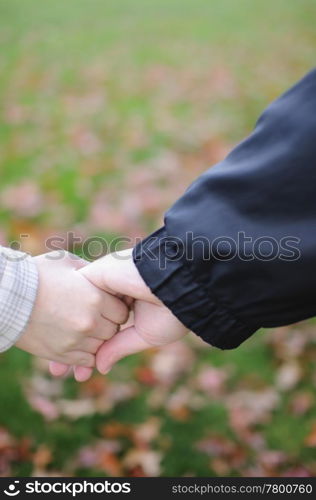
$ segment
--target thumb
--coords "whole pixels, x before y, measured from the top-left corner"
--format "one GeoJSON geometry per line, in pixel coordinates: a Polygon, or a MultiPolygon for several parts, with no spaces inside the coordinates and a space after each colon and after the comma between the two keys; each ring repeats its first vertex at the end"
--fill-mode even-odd
{"type": "Polygon", "coordinates": [[[154,347],[139,336],[134,326],[131,326],[121,331],[103,344],[99,349],[96,355],[96,366],[100,373],[105,374],[109,372],[117,361],[129,355],[137,353],[152,347],[154,347]]]}

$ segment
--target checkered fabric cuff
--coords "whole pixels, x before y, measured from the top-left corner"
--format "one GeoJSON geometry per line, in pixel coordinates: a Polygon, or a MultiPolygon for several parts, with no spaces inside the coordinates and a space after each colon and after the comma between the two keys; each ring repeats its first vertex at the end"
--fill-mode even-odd
{"type": "Polygon", "coordinates": [[[29,320],[36,298],[38,283],[38,274],[36,265],[30,256],[24,253],[7,248],[0,247],[0,352],[7,350],[17,341],[23,332],[29,320]]]}

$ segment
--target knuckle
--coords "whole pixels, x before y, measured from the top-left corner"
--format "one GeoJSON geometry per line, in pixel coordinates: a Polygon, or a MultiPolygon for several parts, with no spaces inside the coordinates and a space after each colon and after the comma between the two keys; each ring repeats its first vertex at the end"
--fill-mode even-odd
{"type": "Polygon", "coordinates": [[[89,302],[90,306],[94,307],[98,307],[101,306],[101,295],[99,293],[95,292],[94,293],[90,293],[89,298],[89,302]]]}
{"type": "Polygon", "coordinates": [[[121,302],[120,306],[117,311],[117,321],[119,324],[123,324],[127,322],[129,315],[129,308],[122,303],[121,302]]]}
{"type": "Polygon", "coordinates": [[[78,322],[77,327],[77,331],[80,333],[85,334],[90,332],[94,330],[97,326],[97,319],[92,316],[84,318],[83,318],[78,322]]]}
{"type": "Polygon", "coordinates": [[[81,365],[79,366],[92,367],[94,366],[94,358],[91,354],[90,356],[86,355],[82,354],[84,355],[78,356],[78,360],[76,364],[81,365]]]}
{"type": "Polygon", "coordinates": [[[69,336],[71,337],[66,337],[68,338],[64,340],[63,345],[62,347],[63,351],[71,351],[75,349],[77,345],[78,339],[73,336],[69,336]]]}
{"type": "Polygon", "coordinates": [[[76,336],[81,333],[81,326],[83,322],[83,320],[82,316],[73,315],[70,319],[69,322],[69,329],[75,337],[76,336]]]}
{"type": "Polygon", "coordinates": [[[87,364],[90,360],[87,354],[83,352],[74,352],[76,353],[71,353],[71,355],[69,357],[69,361],[72,365],[77,366],[86,366],[87,364]]]}
{"type": "Polygon", "coordinates": [[[118,331],[119,330],[119,326],[118,325],[114,325],[110,328],[105,328],[104,333],[103,331],[103,336],[102,336],[104,340],[108,340],[112,338],[118,331]]]}

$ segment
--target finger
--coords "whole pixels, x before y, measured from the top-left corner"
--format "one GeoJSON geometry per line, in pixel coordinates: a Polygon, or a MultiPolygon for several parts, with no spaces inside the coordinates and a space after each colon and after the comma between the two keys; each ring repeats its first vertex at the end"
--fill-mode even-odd
{"type": "Polygon", "coordinates": [[[102,339],[91,337],[86,337],[81,340],[80,345],[77,346],[77,348],[84,352],[95,354],[101,345],[102,345],[103,341],[102,339]]]}
{"type": "Polygon", "coordinates": [[[127,296],[137,299],[145,299],[154,303],[160,303],[159,299],[152,293],[140,275],[133,261],[132,248],[107,255],[97,260],[91,264],[82,268],[79,272],[87,278],[94,285],[103,290],[107,291],[120,297],[127,296]]]}
{"type": "Polygon", "coordinates": [[[92,354],[87,352],[79,351],[74,351],[67,353],[65,361],[70,365],[87,367],[88,368],[93,368],[95,365],[95,355],[92,354]]]}
{"type": "Polygon", "coordinates": [[[105,293],[103,297],[102,310],[100,311],[103,317],[108,319],[117,324],[123,324],[127,321],[129,314],[129,309],[127,305],[121,300],[115,296],[109,293],[105,293]]]}
{"type": "Polygon", "coordinates": [[[126,304],[129,309],[129,311],[132,307],[135,299],[133,297],[125,296],[127,295],[123,296],[122,295],[121,301],[122,299],[125,304],[126,304]]]}
{"type": "Polygon", "coordinates": [[[107,340],[111,338],[116,334],[120,327],[121,326],[101,316],[100,319],[99,323],[97,327],[93,332],[91,335],[92,338],[97,339],[103,341],[107,340]]]}
{"type": "Polygon", "coordinates": [[[49,364],[49,370],[52,376],[59,377],[65,376],[68,372],[70,368],[70,366],[66,364],[58,362],[52,361],[50,361],[49,364]]]}
{"type": "Polygon", "coordinates": [[[81,258],[77,256],[75,256],[72,260],[73,267],[77,270],[78,270],[84,267],[88,264],[88,262],[81,258]]]}
{"type": "MultiPolygon", "coordinates": [[[[70,370],[70,366],[62,363],[52,361],[52,362],[49,363],[49,369],[51,374],[56,377],[60,377],[66,375],[70,370]]],[[[79,366],[75,366],[73,369],[76,381],[81,382],[87,381],[91,376],[93,372],[93,370],[94,369],[85,367],[79,366]]]]}
{"type": "Polygon", "coordinates": [[[152,347],[152,346],[141,338],[138,334],[134,326],[132,326],[121,331],[111,339],[103,344],[98,351],[96,357],[96,365],[101,374],[105,374],[109,372],[114,364],[121,359],[131,354],[137,353],[152,347]]]}
{"type": "Polygon", "coordinates": [[[77,382],[84,382],[88,380],[91,376],[93,372],[93,369],[91,368],[80,366],[75,366],[74,369],[74,377],[77,382]]]}
{"type": "Polygon", "coordinates": [[[77,255],[69,252],[65,252],[64,256],[66,262],[70,262],[72,266],[74,269],[78,270],[86,266],[86,265],[90,263],[77,255]]]}

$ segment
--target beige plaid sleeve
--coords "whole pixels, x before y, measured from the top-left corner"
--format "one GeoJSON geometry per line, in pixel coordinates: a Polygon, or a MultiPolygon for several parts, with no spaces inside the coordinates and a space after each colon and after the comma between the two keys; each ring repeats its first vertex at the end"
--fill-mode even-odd
{"type": "Polygon", "coordinates": [[[7,350],[16,342],[23,332],[27,324],[33,308],[36,297],[38,282],[38,275],[36,266],[31,257],[24,253],[0,246],[0,352],[7,350]]]}

